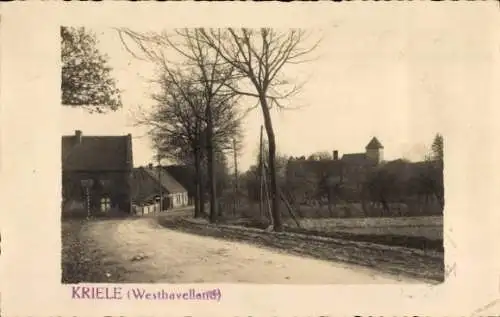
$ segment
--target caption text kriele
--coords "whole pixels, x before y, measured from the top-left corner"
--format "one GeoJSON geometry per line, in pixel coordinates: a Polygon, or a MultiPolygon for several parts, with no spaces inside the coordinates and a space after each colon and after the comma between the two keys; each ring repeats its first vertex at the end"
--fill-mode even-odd
{"type": "Polygon", "coordinates": [[[72,286],[71,291],[72,299],[86,299],[109,300],[161,300],[210,301],[220,301],[221,297],[221,293],[220,288],[204,290],[191,288],[185,291],[168,291],[164,289],[160,289],[151,291],[141,287],[133,287],[129,288],[117,286],[118,287],[108,287],[72,286]]]}

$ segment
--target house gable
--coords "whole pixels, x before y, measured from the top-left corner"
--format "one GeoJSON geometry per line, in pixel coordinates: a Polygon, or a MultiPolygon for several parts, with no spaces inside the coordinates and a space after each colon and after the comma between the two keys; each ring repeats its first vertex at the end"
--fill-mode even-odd
{"type": "Polygon", "coordinates": [[[87,204],[91,210],[99,210],[103,208],[102,201],[106,203],[103,209],[115,208],[126,212],[130,212],[130,181],[133,161],[131,135],[121,136],[82,136],[81,130],[76,132],[74,136],[63,136],[61,141],[62,185],[63,202],[68,202],[71,206],[74,202],[87,204]]]}
{"type": "Polygon", "coordinates": [[[132,153],[131,134],[124,136],[62,136],[62,167],[63,171],[122,171],[131,170],[132,166],[132,153]]]}
{"type": "Polygon", "coordinates": [[[172,165],[163,167],[171,176],[187,190],[189,195],[193,198],[196,194],[196,181],[195,183],[196,175],[195,170],[191,166],[179,165],[172,165]]]}

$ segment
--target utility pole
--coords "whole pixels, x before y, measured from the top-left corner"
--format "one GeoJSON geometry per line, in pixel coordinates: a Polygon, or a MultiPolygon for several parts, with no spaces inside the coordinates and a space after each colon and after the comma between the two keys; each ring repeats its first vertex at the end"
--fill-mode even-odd
{"type": "Polygon", "coordinates": [[[86,203],[87,207],[87,219],[90,219],[91,216],[90,205],[91,200],[90,199],[89,187],[86,187],[86,191],[87,205],[86,203]]]}
{"type": "Polygon", "coordinates": [[[90,189],[93,185],[93,181],[92,179],[88,179],[86,180],[81,180],[81,183],[82,185],[85,189],[85,196],[87,211],[87,219],[90,219],[91,217],[91,204],[90,189]]]}
{"type": "Polygon", "coordinates": [[[266,203],[268,204],[266,204],[268,216],[270,220],[271,224],[272,227],[273,223],[273,219],[271,209],[271,203],[268,185],[267,182],[267,175],[268,175],[265,163],[264,161],[262,164],[262,170],[264,171],[263,176],[264,188],[266,203]]]}
{"type": "Polygon", "coordinates": [[[236,213],[236,208],[238,204],[238,195],[239,191],[238,184],[238,174],[237,155],[236,142],[235,138],[233,138],[234,166],[234,174],[235,172],[234,179],[235,182],[234,187],[234,196],[233,215],[237,214],[236,213]]]}
{"type": "Polygon", "coordinates": [[[159,212],[162,212],[163,210],[163,195],[162,191],[161,172],[161,160],[159,152],[158,152],[157,156],[158,164],[158,171],[159,189],[159,212]]]}
{"type": "Polygon", "coordinates": [[[261,125],[260,136],[259,158],[259,177],[260,185],[259,202],[259,206],[260,214],[262,217],[264,208],[263,201],[264,194],[263,191],[264,191],[263,184],[264,179],[263,178],[264,174],[263,167],[263,125],[261,125]]]}
{"type": "Polygon", "coordinates": [[[238,170],[237,153],[236,145],[236,141],[233,137],[233,141],[234,157],[235,175],[235,189],[238,190],[238,170]]]}
{"type": "Polygon", "coordinates": [[[261,196],[260,200],[261,212],[261,217],[264,213],[264,207],[267,207],[266,211],[271,222],[271,227],[273,224],[273,219],[271,209],[271,203],[267,181],[267,176],[268,174],[266,168],[266,163],[264,154],[263,133],[263,127],[261,124],[260,145],[260,170],[261,196]],[[265,203],[264,201],[265,198],[265,203]]]}

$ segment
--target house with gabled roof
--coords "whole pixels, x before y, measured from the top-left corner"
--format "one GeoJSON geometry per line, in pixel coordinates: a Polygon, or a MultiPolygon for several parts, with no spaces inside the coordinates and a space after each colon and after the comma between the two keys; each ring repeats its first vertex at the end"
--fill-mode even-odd
{"type": "Polygon", "coordinates": [[[195,183],[196,175],[195,170],[192,166],[184,165],[169,165],[163,167],[169,174],[187,190],[188,194],[188,199],[191,204],[194,199],[196,195],[196,181],[195,183]]]}
{"type": "Polygon", "coordinates": [[[132,197],[134,208],[139,209],[145,206],[154,206],[155,211],[159,211],[159,207],[164,210],[186,206],[189,204],[188,191],[163,167],[157,166],[153,167],[151,163],[150,166],[134,168],[133,175],[133,192],[132,197]],[[159,202],[161,198],[161,208],[159,202]]]}
{"type": "Polygon", "coordinates": [[[132,174],[132,209],[135,214],[145,214],[159,212],[161,207],[160,204],[160,199],[161,195],[166,200],[166,190],[142,167],[134,168],[132,174]]]}
{"type": "Polygon", "coordinates": [[[62,184],[63,212],[82,212],[87,214],[98,215],[120,213],[131,213],[131,182],[133,162],[131,134],[120,136],[83,136],[82,131],[77,130],[74,135],[62,136],[62,184]]]}

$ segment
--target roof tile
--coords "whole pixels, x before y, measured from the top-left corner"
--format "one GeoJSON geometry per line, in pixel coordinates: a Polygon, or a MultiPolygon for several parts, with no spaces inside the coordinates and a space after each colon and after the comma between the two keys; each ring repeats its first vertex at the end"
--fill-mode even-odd
{"type": "Polygon", "coordinates": [[[187,191],[175,178],[163,168],[155,167],[152,168],[143,168],[147,173],[156,180],[161,182],[164,188],[170,193],[182,193],[187,191]]]}
{"type": "Polygon", "coordinates": [[[125,136],[82,136],[80,142],[73,136],[62,136],[62,166],[63,170],[106,171],[116,171],[127,170],[132,167],[132,151],[130,141],[130,135],[125,136]]]}

